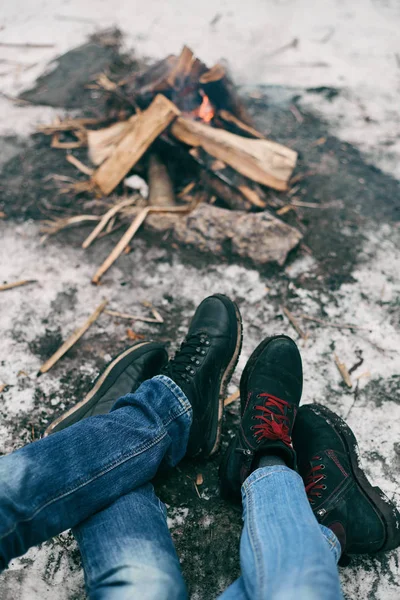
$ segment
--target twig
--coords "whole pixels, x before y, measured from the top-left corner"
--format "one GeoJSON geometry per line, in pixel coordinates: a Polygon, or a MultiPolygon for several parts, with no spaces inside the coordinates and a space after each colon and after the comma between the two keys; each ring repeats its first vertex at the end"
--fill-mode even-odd
{"type": "Polygon", "coordinates": [[[31,279],[27,280],[22,280],[7,284],[1,285],[0,286],[0,291],[4,291],[18,287],[26,285],[37,282],[38,281],[34,279],[31,279]]]}
{"type": "Polygon", "coordinates": [[[0,42],[0,47],[5,47],[26,48],[54,48],[56,44],[52,44],[30,43],[22,43],[4,42],[0,42]]]}
{"type": "Polygon", "coordinates": [[[289,109],[292,113],[298,123],[302,124],[304,122],[304,118],[297,107],[293,104],[289,107],[289,109]]]}
{"type": "Polygon", "coordinates": [[[347,368],[344,363],[343,364],[335,353],[334,356],[335,363],[339,371],[344,382],[348,388],[352,388],[352,382],[349,374],[347,368]]]}
{"type": "Polygon", "coordinates": [[[287,308],[283,306],[282,310],[300,337],[305,340],[309,337],[308,336],[302,329],[299,324],[297,320],[294,316],[287,308]]]}
{"type": "Polygon", "coordinates": [[[235,401],[240,397],[240,392],[241,391],[237,390],[229,396],[224,400],[224,405],[225,407],[229,405],[235,401]]]}
{"type": "Polygon", "coordinates": [[[368,328],[356,326],[355,325],[347,324],[332,323],[315,317],[311,317],[305,314],[300,314],[300,318],[318,323],[324,326],[337,328],[340,329],[350,329],[365,330],[369,330],[368,328]]]}
{"type": "Polygon", "coordinates": [[[96,238],[99,234],[106,226],[109,221],[123,208],[131,205],[135,202],[137,198],[135,197],[133,198],[125,199],[114,206],[104,214],[97,226],[95,228],[85,240],[82,245],[83,248],[87,249],[90,245],[96,238]]]}
{"type": "Polygon", "coordinates": [[[143,301],[142,303],[145,307],[149,308],[157,322],[162,323],[164,322],[164,320],[160,313],[158,311],[151,303],[147,301],[143,301]]]}
{"type": "Polygon", "coordinates": [[[139,316],[112,310],[105,310],[105,314],[123,319],[125,319],[135,321],[139,321],[149,323],[163,323],[164,321],[161,317],[161,319],[154,317],[154,318],[139,316]]]}
{"type": "Polygon", "coordinates": [[[71,164],[75,166],[78,170],[87,175],[90,176],[93,174],[94,171],[95,170],[83,164],[79,159],[74,156],[70,154],[66,155],[66,160],[71,164]]]}
{"type": "Polygon", "coordinates": [[[113,250],[96,272],[92,279],[92,283],[99,284],[101,278],[104,274],[112,265],[122,253],[140,227],[149,213],[187,212],[191,211],[191,207],[146,207],[138,214],[113,250]]]}
{"type": "Polygon", "coordinates": [[[66,228],[72,226],[78,225],[84,223],[95,221],[99,221],[100,217],[93,215],[76,215],[71,217],[58,219],[54,221],[44,221],[41,228],[41,232],[46,234],[46,236],[53,235],[66,228]]]}
{"type": "Polygon", "coordinates": [[[82,326],[72,334],[52,356],[43,364],[39,370],[38,375],[42,374],[46,372],[55,365],[57,361],[79,340],[90,327],[98,318],[105,308],[109,300],[104,300],[95,310],[92,314],[82,326]]]}

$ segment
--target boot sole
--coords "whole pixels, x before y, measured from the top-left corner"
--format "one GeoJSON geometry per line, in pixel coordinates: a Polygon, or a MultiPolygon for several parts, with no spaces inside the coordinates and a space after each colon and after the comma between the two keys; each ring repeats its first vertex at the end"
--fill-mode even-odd
{"type": "Polygon", "coordinates": [[[353,476],[360,490],[364,496],[373,506],[385,527],[386,539],[379,552],[391,550],[400,545],[400,514],[392,503],[380,488],[371,484],[367,478],[361,466],[360,455],[357,441],[351,429],[340,417],[324,406],[318,405],[317,411],[322,414],[333,427],[335,431],[342,441],[347,452],[350,458],[350,464],[353,476]]]}
{"type": "Polygon", "coordinates": [[[210,437],[210,440],[214,439],[215,434],[215,440],[210,451],[205,451],[201,454],[205,456],[211,456],[216,453],[219,448],[221,440],[222,421],[224,410],[224,402],[226,395],[227,387],[237,365],[241,350],[242,344],[243,330],[241,314],[235,302],[232,301],[223,295],[215,294],[221,301],[223,301],[226,307],[233,306],[235,312],[235,316],[237,324],[237,336],[235,349],[231,359],[225,370],[222,374],[220,383],[218,399],[218,414],[216,426],[216,433],[210,437]]]}
{"type": "Polygon", "coordinates": [[[111,372],[116,366],[133,353],[138,353],[138,350],[146,348],[147,351],[153,348],[162,348],[162,345],[152,342],[138,342],[127,349],[121,352],[109,363],[105,369],[96,379],[93,387],[84,398],[70,409],[64,413],[49,425],[42,436],[46,437],[63,429],[82,419],[87,412],[95,405],[98,399],[98,394],[102,395],[102,389],[111,372]],[[67,420],[72,422],[64,425],[64,427],[59,428],[60,424],[67,420]],[[73,417],[76,417],[74,421],[73,417]]]}

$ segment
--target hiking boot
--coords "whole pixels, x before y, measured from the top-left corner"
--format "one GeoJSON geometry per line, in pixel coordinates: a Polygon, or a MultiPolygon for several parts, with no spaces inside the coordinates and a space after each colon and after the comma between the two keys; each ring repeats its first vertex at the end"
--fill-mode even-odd
{"type": "Polygon", "coordinates": [[[284,335],[278,335],[265,340],[255,349],[242,374],[240,385],[241,411],[241,422],[236,436],[232,439],[224,456],[220,469],[221,491],[224,496],[233,500],[240,499],[241,486],[244,481],[257,466],[259,458],[265,454],[281,457],[289,467],[294,469],[296,465],[296,457],[292,445],[291,434],[302,391],[302,367],[301,358],[297,347],[292,339],[284,335]]]}
{"type": "Polygon", "coordinates": [[[61,430],[87,417],[108,413],[117,399],[136,390],[142,382],[160,373],[161,369],[166,363],[168,359],[167,351],[162,344],[153,342],[140,342],[119,353],[108,365],[96,380],[92,388],[88,393],[85,398],[55,420],[45,431],[44,437],[61,430]]]}
{"type": "Polygon", "coordinates": [[[235,303],[224,295],[216,294],[203,300],[194,314],[186,337],[176,355],[161,372],[173,380],[183,391],[191,404],[193,411],[193,418],[187,450],[189,456],[210,456],[219,448],[224,401],[227,386],[239,358],[242,339],[242,327],[240,313],[235,303]]]}
{"type": "Polygon", "coordinates": [[[342,553],[373,553],[393,549],[400,545],[400,514],[392,503],[379,488],[371,485],[361,467],[357,442],[353,432],[341,418],[326,407],[316,404],[302,406],[299,410],[293,434],[294,444],[298,458],[299,472],[303,478],[310,503],[317,520],[335,533],[341,543],[342,553]]]}

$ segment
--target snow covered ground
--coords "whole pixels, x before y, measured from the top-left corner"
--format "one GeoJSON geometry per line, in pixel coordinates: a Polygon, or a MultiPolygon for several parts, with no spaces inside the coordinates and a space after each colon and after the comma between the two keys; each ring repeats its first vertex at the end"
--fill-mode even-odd
{"type": "MultiPolygon", "coordinates": [[[[304,323],[311,337],[300,344],[305,368],[304,402],[325,402],[347,419],[359,439],[366,473],[400,506],[400,451],[398,443],[400,430],[399,225],[395,223],[369,223],[363,232],[365,240],[351,280],[333,293],[311,286],[301,287],[301,276],[310,281],[318,278],[318,266],[312,257],[299,255],[282,274],[266,279],[257,270],[233,264],[195,266],[158,248],[148,250],[140,239],[133,255],[121,259],[98,289],[89,284],[97,254],[80,250],[78,233],[71,236],[72,243],[55,240],[41,246],[37,223],[27,222],[20,224],[0,220],[0,282],[35,277],[37,285],[0,293],[0,382],[11,386],[0,397],[0,452],[6,452],[32,439],[31,422],[42,426],[67,398],[63,364],[38,381],[34,376],[41,363],[40,353],[34,351],[45,328],[58,326],[63,339],[83,321],[104,296],[115,309],[130,312],[143,300],[149,300],[167,315],[171,312],[169,294],[181,308],[177,338],[183,335],[193,308],[206,294],[219,291],[238,299],[244,319],[245,344],[232,387],[233,391],[247,358],[263,335],[283,331],[296,337],[289,323],[281,318],[277,301],[287,288],[296,312],[317,315],[322,307],[331,323],[351,323],[362,329],[352,331],[304,323]],[[345,390],[333,360],[333,349],[349,367],[362,355],[363,364],[352,374],[353,390],[345,390]],[[23,425],[16,425],[23,415],[23,425]]],[[[2,5],[0,31],[0,136],[28,136],[39,122],[47,122],[62,111],[46,107],[16,106],[10,98],[31,85],[49,62],[58,55],[84,42],[91,33],[116,24],[125,33],[125,45],[139,54],[159,58],[187,43],[209,64],[223,56],[240,84],[278,84],[303,89],[325,86],[340,88],[341,94],[330,100],[311,91],[303,95],[302,106],[327,120],[332,134],[358,147],[369,162],[400,179],[400,120],[398,114],[400,90],[400,51],[398,42],[400,3],[396,0],[329,0],[322,2],[315,0],[204,0],[198,3],[177,0],[144,2],[140,0],[15,0],[2,5]],[[50,44],[48,48],[4,47],[2,43],[50,44]]],[[[66,534],[14,562],[0,578],[0,600],[70,599],[83,597],[81,574],[74,544],[66,534]]],[[[348,599],[396,600],[400,588],[399,551],[382,558],[363,561],[340,571],[348,599]]],[[[81,379],[94,375],[101,362],[109,359],[111,348],[101,346],[108,333],[114,341],[124,337],[124,326],[103,315],[91,330],[83,352],[101,342],[92,358],[81,361],[79,354],[68,359],[81,379]]],[[[138,326],[137,330],[157,336],[157,327],[138,326]]],[[[4,145],[0,158],[3,163],[14,150],[4,145]]],[[[190,512],[177,508],[180,521],[190,519],[190,512]]],[[[170,523],[177,526],[173,508],[170,523]]]]}

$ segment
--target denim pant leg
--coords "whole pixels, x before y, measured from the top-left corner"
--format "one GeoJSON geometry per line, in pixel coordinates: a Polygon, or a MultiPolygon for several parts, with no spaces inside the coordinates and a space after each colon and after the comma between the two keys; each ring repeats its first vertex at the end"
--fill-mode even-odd
{"type": "Polygon", "coordinates": [[[313,514],[306,495],[303,482],[298,474],[286,467],[280,466],[259,468],[249,476],[242,486],[243,510],[244,526],[241,539],[241,562],[242,576],[235,582],[220,596],[220,600],[307,600],[342,600],[337,565],[341,550],[339,542],[331,530],[319,525],[313,514]]]}
{"type": "Polygon", "coordinates": [[[136,392],[119,399],[109,414],[85,419],[66,429],[24,447],[0,459],[0,571],[5,568],[11,559],[25,553],[29,547],[38,544],[68,528],[75,526],[95,513],[107,507],[121,496],[150,481],[155,475],[162,460],[171,465],[177,464],[185,454],[192,416],[190,403],[177,385],[167,377],[158,376],[143,383],[136,392]]]}
{"type": "Polygon", "coordinates": [[[87,593],[90,600],[130,600],[135,597],[144,600],[186,600],[187,592],[182,576],[179,561],[167,525],[165,507],[156,496],[152,485],[148,483],[121,497],[110,506],[86,520],[73,530],[74,535],[78,542],[84,567],[87,593]]]}

